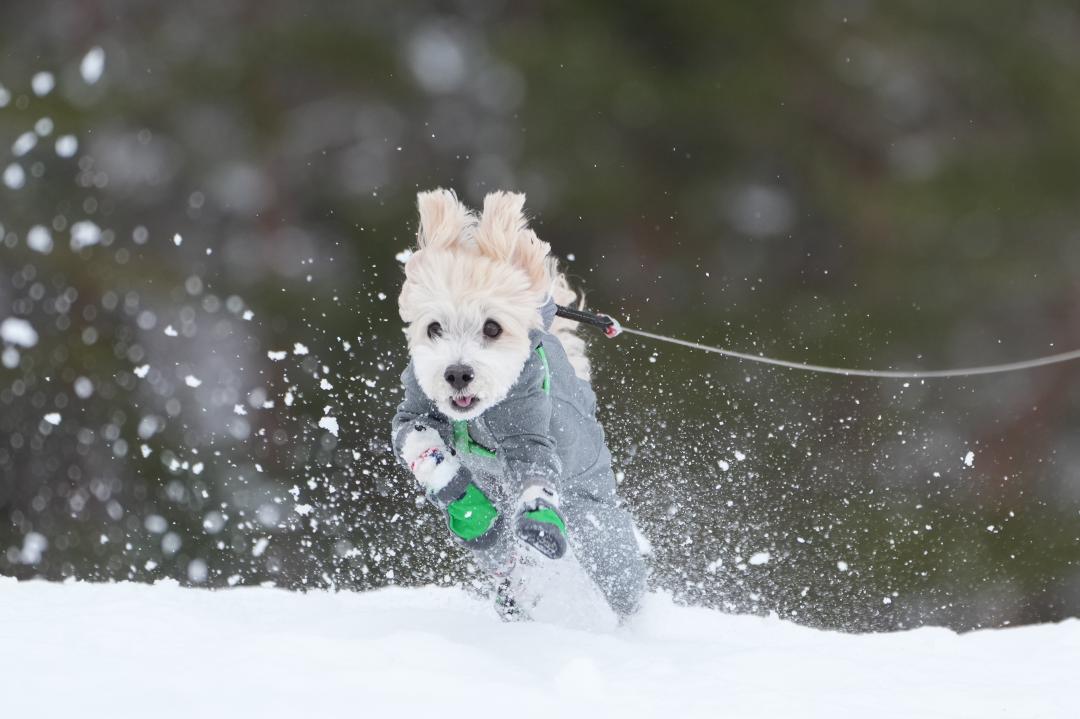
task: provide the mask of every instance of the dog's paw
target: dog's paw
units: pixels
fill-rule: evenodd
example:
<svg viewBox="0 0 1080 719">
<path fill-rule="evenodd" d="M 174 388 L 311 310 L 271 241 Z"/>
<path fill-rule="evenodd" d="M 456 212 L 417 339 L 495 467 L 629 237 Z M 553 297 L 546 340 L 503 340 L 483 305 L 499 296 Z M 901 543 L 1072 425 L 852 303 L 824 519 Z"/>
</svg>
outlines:
<svg viewBox="0 0 1080 719">
<path fill-rule="evenodd" d="M 534 486 L 525 490 L 519 500 L 517 513 L 514 524 L 515 532 L 520 539 L 550 559 L 560 559 L 567 551 L 567 532 L 565 522 L 558 508 L 558 496 L 553 490 L 542 486 Z"/>
<path fill-rule="evenodd" d="M 421 486 L 430 493 L 437 493 L 448 485 L 458 471 L 459 461 L 454 451 L 445 444 L 438 432 L 421 424 L 417 424 L 410 431 L 402 445 L 402 457 Z"/>
</svg>

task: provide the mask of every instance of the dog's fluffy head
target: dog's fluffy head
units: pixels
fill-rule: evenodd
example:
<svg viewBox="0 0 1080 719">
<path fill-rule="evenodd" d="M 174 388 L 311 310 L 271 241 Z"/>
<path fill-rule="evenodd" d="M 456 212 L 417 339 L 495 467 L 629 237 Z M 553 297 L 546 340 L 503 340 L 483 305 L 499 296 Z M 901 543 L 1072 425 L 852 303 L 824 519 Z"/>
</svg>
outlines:
<svg viewBox="0 0 1080 719">
<path fill-rule="evenodd" d="M 418 248 L 405 264 L 406 277 L 399 299 L 400 316 L 408 325 L 406 332 L 418 383 L 439 410 L 452 419 L 472 419 L 506 397 L 531 353 L 530 331 L 542 326 L 539 309 L 550 295 L 557 273 L 549 248 L 529 229 L 523 213 L 524 195 L 500 192 L 487 195 L 479 218 L 461 203 L 451 190 L 438 190 L 418 194 L 419 223 Z"/>
</svg>

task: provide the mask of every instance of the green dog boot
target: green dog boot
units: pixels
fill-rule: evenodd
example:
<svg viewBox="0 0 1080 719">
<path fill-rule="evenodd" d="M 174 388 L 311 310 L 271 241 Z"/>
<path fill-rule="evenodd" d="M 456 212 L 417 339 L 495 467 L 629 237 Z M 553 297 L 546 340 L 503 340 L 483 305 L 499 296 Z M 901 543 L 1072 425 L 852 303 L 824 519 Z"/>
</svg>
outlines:
<svg viewBox="0 0 1080 719">
<path fill-rule="evenodd" d="M 526 490 L 519 501 L 519 510 L 515 518 L 514 526 L 515 532 L 521 540 L 550 559 L 560 559 L 567 551 L 567 534 L 565 522 L 558 510 L 558 498 L 554 491 L 542 486 L 534 486 Z"/>
</svg>

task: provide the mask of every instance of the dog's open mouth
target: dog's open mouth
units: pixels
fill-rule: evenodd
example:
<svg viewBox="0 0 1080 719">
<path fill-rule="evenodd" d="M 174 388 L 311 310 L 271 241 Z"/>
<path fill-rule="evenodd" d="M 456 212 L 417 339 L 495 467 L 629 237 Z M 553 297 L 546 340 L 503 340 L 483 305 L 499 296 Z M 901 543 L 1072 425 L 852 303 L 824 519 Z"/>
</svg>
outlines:
<svg viewBox="0 0 1080 719">
<path fill-rule="evenodd" d="M 476 397 L 473 395 L 464 395 L 460 396 L 457 396 L 450 398 L 455 406 L 460 409 L 468 409 L 474 405 L 476 401 Z"/>
</svg>

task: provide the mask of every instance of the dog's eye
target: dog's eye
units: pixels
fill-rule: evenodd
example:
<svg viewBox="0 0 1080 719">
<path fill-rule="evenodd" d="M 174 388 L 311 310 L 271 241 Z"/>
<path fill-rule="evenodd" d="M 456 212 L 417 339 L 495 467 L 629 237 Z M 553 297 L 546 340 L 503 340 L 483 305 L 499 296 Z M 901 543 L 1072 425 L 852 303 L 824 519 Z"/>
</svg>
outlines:
<svg viewBox="0 0 1080 719">
<path fill-rule="evenodd" d="M 427 334 L 430 339 L 435 339 L 442 336 L 443 331 L 441 325 L 437 322 L 433 322 L 427 326 Z"/>
<path fill-rule="evenodd" d="M 496 339 L 502 334 L 503 330 L 501 326 L 493 320 L 487 320 L 484 325 L 483 332 L 486 337 L 490 339 Z"/>
</svg>

